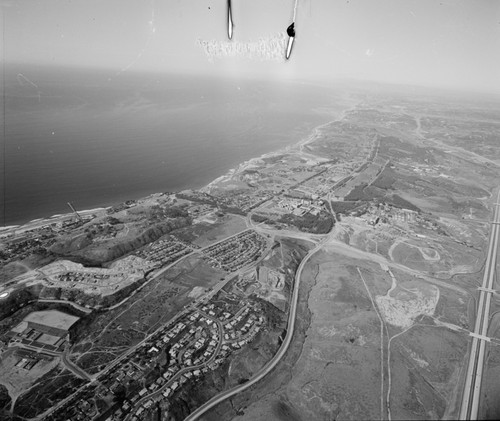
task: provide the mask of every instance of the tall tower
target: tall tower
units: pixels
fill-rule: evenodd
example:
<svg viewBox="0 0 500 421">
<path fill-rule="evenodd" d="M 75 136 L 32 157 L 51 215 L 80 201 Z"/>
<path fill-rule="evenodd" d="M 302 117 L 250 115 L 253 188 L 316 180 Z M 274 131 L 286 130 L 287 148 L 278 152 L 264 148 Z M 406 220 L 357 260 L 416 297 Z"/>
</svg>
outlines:
<svg viewBox="0 0 500 421">
<path fill-rule="evenodd" d="M 82 218 L 81 217 L 75 209 L 73 205 L 72 206 L 71 202 L 67 202 L 67 204 L 73 212 L 78 220 L 81 222 L 82 222 Z"/>
</svg>

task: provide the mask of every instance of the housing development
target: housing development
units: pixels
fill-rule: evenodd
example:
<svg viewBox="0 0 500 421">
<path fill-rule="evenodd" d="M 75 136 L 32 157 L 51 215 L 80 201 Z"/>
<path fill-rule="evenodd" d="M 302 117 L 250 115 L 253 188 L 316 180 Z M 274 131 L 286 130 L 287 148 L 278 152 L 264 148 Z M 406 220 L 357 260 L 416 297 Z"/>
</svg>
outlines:
<svg viewBox="0 0 500 421">
<path fill-rule="evenodd" d="M 460 103 L 445 103 L 419 92 L 413 100 L 395 90 L 390 99 L 376 91 L 342 97 L 343 113 L 294 146 L 250 160 L 201 189 L 159 193 L 91 211 L 61 215 L 2 230 L 0 252 L 0 418 L 13 420 L 86 421 L 216 419 L 404 419 L 453 418 L 475 406 L 470 390 L 479 385 L 480 417 L 491 417 L 497 407 L 500 340 L 496 281 L 491 273 L 497 239 L 495 224 L 500 166 L 498 104 L 476 105 L 472 114 Z M 486 321 L 475 327 L 478 289 L 491 303 L 478 310 Z M 485 286 L 479 287 L 486 258 L 489 263 Z M 466 136 L 480 136 L 474 144 Z M 486 348 L 490 359 L 482 360 Z"/>
</svg>

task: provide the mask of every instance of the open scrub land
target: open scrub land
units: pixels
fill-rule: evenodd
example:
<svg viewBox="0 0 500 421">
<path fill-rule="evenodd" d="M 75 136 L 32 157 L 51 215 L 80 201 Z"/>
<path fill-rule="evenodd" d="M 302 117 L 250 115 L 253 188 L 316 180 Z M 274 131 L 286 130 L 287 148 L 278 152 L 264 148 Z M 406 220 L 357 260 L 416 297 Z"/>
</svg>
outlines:
<svg viewBox="0 0 500 421">
<path fill-rule="evenodd" d="M 345 110 L 339 119 L 315 128 L 309 137 L 285 149 L 250 160 L 201 189 L 154 195 L 76 216 L 68 215 L 3 230 L 0 252 L 2 271 L 0 290 L 0 409 L 2 419 L 93 420 L 175 420 L 203 418 L 212 420 L 397 419 L 457 418 L 461 404 L 477 302 L 500 177 L 500 100 L 453 96 L 443 91 L 438 99 L 423 90 L 413 90 L 410 97 L 403 89 L 387 88 L 387 92 L 358 90 L 342 97 Z M 479 417 L 498 418 L 499 332 L 497 294 L 492 299 L 491 319 Z"/>
</svg>

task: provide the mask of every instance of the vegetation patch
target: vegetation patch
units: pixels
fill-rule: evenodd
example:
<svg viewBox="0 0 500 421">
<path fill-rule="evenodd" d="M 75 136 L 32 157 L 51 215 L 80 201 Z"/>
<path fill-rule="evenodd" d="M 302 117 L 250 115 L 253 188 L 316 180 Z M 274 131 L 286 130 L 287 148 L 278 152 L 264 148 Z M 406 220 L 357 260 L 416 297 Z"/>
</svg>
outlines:
<svg viewBox="0 0 500 421">
<path fill-rule="evenodd" d="M 83 379 L 78 378 L 68 371 L 60 368 L 54 368 L 40 379 L 37 385 L 32 388 L 27 392 L 20 396 L 17 400 L 14 407 L 14 414 L 24 418 L 32 418 L 37 416 L 56 404 L 73 392 L 85 383 Z"/>
<path fill-rule="evenodd" d="M 399 208 L 411 210 L 418 212 L 422 212 L 420 208 L 414 205 L 405 199 L 396 194 L 394 194 L 394 195 L 383 198 L 385 202 Z"/>
<path fill-rule="evenodd" d="M 10 405 L 12 401 L 7 389 L 4 385 L 0 384 L 0 416 L 2 415 L 2 411 L 4 410 L 8 410 Z"/>
<path fill-rule="evenodd" d="M 358 201 L 331 201 L 331 206 L 334 212 L 337 214 L 339 213 L 344 215 L 349 213 L 364 205 L 362 202 Z"/>
<path fill-rule="evenodd" d="M 325 212 L 322 212 L 316 216 L 309 213 L 301 217 L 290 214 L 283 215 L 278 222 L 285 223 L 297 227 L 300 231 L 317 234 L 325 234 L 331 231 L 334 225 L 334 221 L 331 215 Z"/>
</svg>

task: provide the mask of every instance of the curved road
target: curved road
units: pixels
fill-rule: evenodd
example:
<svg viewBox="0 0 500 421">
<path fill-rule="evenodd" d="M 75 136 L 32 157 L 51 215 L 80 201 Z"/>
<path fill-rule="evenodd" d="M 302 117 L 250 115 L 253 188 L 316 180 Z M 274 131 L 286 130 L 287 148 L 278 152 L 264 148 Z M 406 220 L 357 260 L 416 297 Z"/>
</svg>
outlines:
<svg viewBox="0 0 500 421">
<path fill-rule="evenodd" d="M 209 410 L 230 397 L 239 393 L 252 386 L 266 376 L 278 363 L 283 357 L 288 349 L 293 336 L 298 298 L 301 274 L 304 267 L 308 260 L 323 246 L 323 241 L 308 253 L 301 262 L 296 274 L 288 321 L 287 328 L 287 332 L 281 347 L 272 359 L 253 377 L 247 382 L 241 385 L 237 386 L 214 397 L 201 406 L 188 416 L 184 421 L 193 421 L 197 419 Z"/>
<path fill-rule="evenodd" d="M 325 245 L 335 246 L 336 251 L 356 258 L 367 259 L 377 262 L 382 262 L 390 267 L 394 267 L 415 275 L 419 275 L 420 278 L 429 282 L 445 287 L 461 291 L 463 290 L 458 287 L 449 285 L 436 279 L 424 276 L 417 271 L 408 268 L 402 265 L 389 261 L 382 256 L 356 249 L 340 241 L 333 239 L 331 233 L 328 235 L 323 235 L 321 240 L 304 258 L 298 268 L 292 297 L 287 329 L 287 333 L 281 347 L 273 358 L 253 377 L 247 382 L 234 388 L 217 395 L 196 410 L 185 419 L 185 421 L 192 421 L 196 420 L 209 410 L 225 400 L 247 389 L 256 383 L 268 374 L 278 363 L 283 357 L 290 345 L 294 329 L 300 279 L 303 268 L 309 259 L 320 249 Z M 314 239 L 320 239 L 315 236 Z M 314 240 L 310 239 L 308 240 L 314 242 Z M 259 227 L 253 227 L 258 229 Z M 297 237 L 296 235 L 291 237 Z"/>
<path fill-rule="evenodd" d="M 92 311 L 92 309 L 85 307 L 82 306 L 74 302 L 66 300 L 50 299 L 38 299 L 32 301 L 36 301 L 44 303 L 57 303 L 64 304 L 72 306 L 78 310 L 83 312 L 89 315 Z"/>
<path fill-rule="evenodd" d="M 127 421 L 133 417 L 137 409 L 144 403 L 148 400 L 154 398 L 165 390 L 172 385 L 174 381 L 175 381 L 185 373 L 196 370 L 197 369 L 201 369 L 212 362 L 218 357 L 223 341 L 223 334 L 224 330 L 222 324 L 219 319 L 213 317 L 209 315 L 198 309 L 196 310 L 203 316 L 213 321 L 217 326 L 219 333 L 219 340 L 216 349 L 211 357 L 206 361 L 202 363 L 197 365 L 184 367 L 180 370 L 169 380 L 161 387 L 157 390 L 144 396 L 139 400 L 135 404 L 132 411 L 128 414 L 124 421 Z"/>
</svg>

